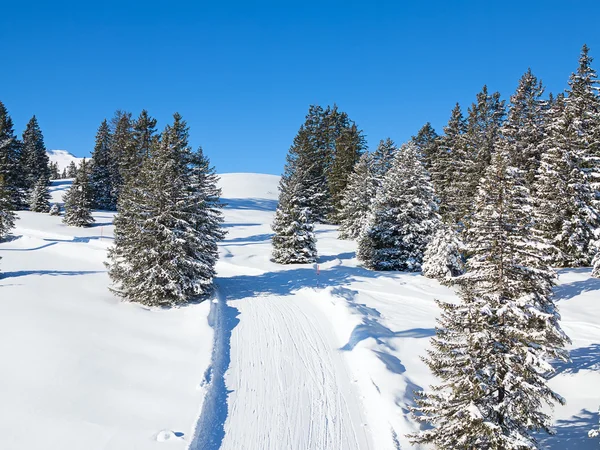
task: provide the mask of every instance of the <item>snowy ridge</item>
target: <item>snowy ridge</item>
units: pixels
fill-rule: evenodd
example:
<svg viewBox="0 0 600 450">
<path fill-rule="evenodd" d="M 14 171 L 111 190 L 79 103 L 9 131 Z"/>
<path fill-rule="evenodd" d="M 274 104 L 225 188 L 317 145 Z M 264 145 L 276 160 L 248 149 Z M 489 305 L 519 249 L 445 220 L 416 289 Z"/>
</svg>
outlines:
<svg viewBox="0 0 600 450">
<path fill-rule="evenodd" d="M 60 172 L 67 168 L 71 162 L 75 162 L 76 165 L 80 165 L 79 164 L 83 158 L 76 157 L 72 154 L 66 150 L 46 150 L 51 163 L 57 163 Z"/>
</svg>

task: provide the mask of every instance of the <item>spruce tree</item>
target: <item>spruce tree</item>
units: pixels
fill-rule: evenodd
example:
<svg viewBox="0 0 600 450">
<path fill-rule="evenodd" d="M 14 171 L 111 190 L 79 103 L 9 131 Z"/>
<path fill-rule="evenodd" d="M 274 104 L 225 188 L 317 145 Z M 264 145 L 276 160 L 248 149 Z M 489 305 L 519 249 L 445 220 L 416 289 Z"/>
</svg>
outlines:
<svg viewBox="0 0 600 450">
<path fill-rule="evenodd" d="M 386 138 L 385 140 L 381 140 L 378 145 L 372 156 L 372 173 L 378 187 L 380 186 L 385 176 L 392 166 L 395 156 L 398 152 L 398 148 L 392 139 Z"/>
<path fill-rule="evenodd" d="M 0 175 L 0 241 L 4 240 L 7 236 L 10 231 L 14 228 L 15 221 L 17 217 L 12 210 L 12 205 L 9 192 L 6 188 L 3 177 L 4 176 Z"/>
<path fill-rule="evenodd" d="M 71 161 L 66 169 L 66 176 L 65 178 L 73 179 L 76 177 L 78 169 L 77 166 L 74 161 Z"/>
<path fill-rule="evenodd" d="M 53 203 L 49 211 L 49 214 L 53 216 L 59 216 L 61 211 L 60 207 L 58 203 Z"/>
<path fill-rule="evenodd" d="M 313 224 L 311 220 L 312 216 L 305 194 L 305 188 L 303 182 L 304 174 L 297 169 L 289 178 L 281 179 L 279 201 L 272 226 L 274 233 L 272 240 L 272 261 L 282 264 L 302 264 L 315 262 L 317 257 L 316 241 Z"/>
<path fill-rule="evenodd" d="M 21 169 L 21 144 L 17 139 L 14 133 L 12 121 L 4 104 L 0 101 L 0 176 L 4 181 L 4 187 L 7 192 L 11 210 L 20 209 L 25 207 L 23 188 L 24 183 L 23 178 L 23 172 Z"/>
<path fill-rule="evenodd" d="M 438 145 L 439 137 L 431 124 L 428 122 L 418 131 L 417 135 L 412 137 L 411 140 L 416 146 L 425 168 L 430 171 L 434 162 L 438 155 Z"/>
<path fill-rule="evenodd" d="M 135 146 L 135 150 L 133 154 L 132 168 L 136 165 L 140 168 L 143 159 L 150 156 L 150 150 L 154 139 L 156 139 L 156 128 L 157 120 L 149 116 L 148 112 L 145 110 L 142 111 L 137 119 L 133 124 L 132 131 L 132 136 Z"/>
<path fill-rule="evenodd" d="M 132 125 L 131 113 L 118 110 L 115 114 L 111 121 L 111 132 L 110 161 L 111 185 L 113 190 L 110 196 L 114 199 L 118 199 L 122 186 L 130 178 L 129 175 L 134 174 L 137 161 Z"/>
<path fill-rule="evenodd" d="M 404 145 L 396 155 L 392 165 L 383 180 L 381 188 L 374 200 L 366 229 L 359 239 L 358 259 L 368 268 L 375 270 L 393 270 L 416 271 L 421 270 L 424 251 L 436 228 L 439 219 L 432 186 L 427 172 L 424 168 L 414 144 L 409 143 Z"/>
<path fill-rule="evenodd" d="M 113 185 L 113 175 L 112 170 L 113 162 L 111 158 L 111 135 L 108 123 L 105 119 L 97 131 L 94 149 L 91 160 L 92 166 L 90 176 L 90 184 L 92 191 L 94 208 L 108 210 L 115 210 L 117 201 L 115 196 L 116 190 Z"/>
<path fill-rule="evenodd" d="M 467 273 L 458 279 L 460 301 L 456 303 L 438 303 L 442 310 L 431 348 L 425 361 L 440 383 L 417 396 L 417 408 L 412 409 L 417 419 L 434 427 L 409 436 L 414 444 L 432 444 L 438 448 L 484 449 L 495 450 L 540 448 L 535 432 L 543 431 L 551 433 L 551 418 L 544 407 L 565 401 L 548 386 L 547 377 L 553 370 L 548 361 L 555 359 L 568 360 L 568 352 L 564 349 L 569 340 L 559 327 L 559 316 L 552 297 L 555 275 L 546 264 L 540 252 L 540 244 L 532 230 L 528 204 L 529 192 L 519 178 L 525 175 L 509 165 L 510 159 L 506 151 L 498 151 L 494 155 L 478 190 L 467 249 L 471 256 L 467 263 Z"/>
<path fill-rule="evenodd" d="M 464 263 L 462 254 L 463 250 L 463 244 L 460 240 L 457 232 L 447 225 L 440 224 L 437 230 L 428 244 L 424 253 L 422 268 L 422 274 L 427 277 L 436 279 L 444 284 L 452 284 L 452 278 L 464 274 Z"/>
<path fill-rule="evenodd" d="M 358 161 L 349 177 L 348 184 L 345 190 L 341 201 L 340 224 L 338 235 L 338 239 L 357 239 L 365 229 L 372 203 L 376 193 L 376 187 L 372 172 L 372 159 L 370 153 L 364 153 Z"/>
<path fill-rule="evenodd" d="M 45 213 L 49 212 L 50 208 L 50 200 L 51 196 L 49 190 L 48 181 L 43 174 L 38 180 L 33 189 L 31 194 L 30 201 L 30 207 L 31 211 L 36 212 L 41 212 Z"/>
<path fill-rule="evenodd" d="M 600 278 L 600 249 L 592 262 L 592 276 L 598 278 Z"/>
<path fill-rule="evenodd" d="M 343 129 L 340 136 L 336 139 L 335 155 L 328 181 L 332 205 L 329 221 L 335 224 L 341 223 L 340 213 L 342 209 L 342 201 L 348 182 L 350 176 L 357 162 L 366 148 L 366 141 L 360 130 L 359 131 L 354 123 L 350 128 Z"/>
<path fill-rule="evenodd" d="M 44 179 L 48 185 L 51 175 L 51 170 L 49 166 L 49 159 L 44 142 L 42 133 L 35 114 L 28 123 L 26 129 L 23 134 L 21 154 L 21 167 L 23 172 L 24 188 L 30 194 L 40 179 Z"/>
<path fill-rule="evenodd" d="M 129 178 L 124 186 L 118 202 L 118 212 L 115 218 L 115 245 L 109 250 L 107 266 L 114 284 L 113 291 L 124 299 L 150 306 L 174 306 L 186 303 L 200 295 L 205 295 L 212 290 L 216 256 L 216 241 L 224 235 L 219 229 L 221 219 L 216 175 L 201 151 L 192 154 L 188 144 L 188 127 L 177 113 L 173 125 L 167 126 L 159 139 L 152 140 L 150 157 L 144 159 L 138 176 Z"/>
<path fill-rule="evenodd" d="M 63 218 L 64 223 L 71 226 L 84 227 L 90 226 L 95 220 L 92 216 L 91 212 L 93 201 L 93 194 L 89 180 L 90 173 L 88 165 L 84 158 L 77 172 L 72 185 L 66 192 L 63 198 L 65 212 Z"/>
</svg>

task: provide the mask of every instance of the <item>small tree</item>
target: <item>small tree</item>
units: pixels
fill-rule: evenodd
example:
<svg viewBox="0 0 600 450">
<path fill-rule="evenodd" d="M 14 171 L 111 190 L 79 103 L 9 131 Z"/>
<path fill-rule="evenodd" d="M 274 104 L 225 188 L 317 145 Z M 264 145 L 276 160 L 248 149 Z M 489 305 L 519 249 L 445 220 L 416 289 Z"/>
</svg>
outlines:
<svg viewBox="0 0 600 450">
<path fill-rule="evenodd" d="M 89 181 L 89 172 L 87 164 L 84 158 L 72 184 L 63 197 L 65 212 L 63 219 L 64 223 L 71 226 L 85 227 L 89 226 L 95 221 L 91 213 L 92 204 L 93 200 L 93 196 Z"/>
<path fill-rule="evenodd" d="M 47 213 L 50 208 L 50 201 L 49 203 L 51 197 L 48 186 L 45 176 L 41 176 L 38 180 L 33 189 L 30 200 L 30 207 L 31 211 L 36 212 L 40 212 Z"/>
<path fill-rule="evenodd" d="M 11 211 L 12 205 L 10 195 L 6 188 L 5 189 L 5 184 L 2 176 L 0 174 L 0 241 L 4 240 L 13 227 L 16 219 L 16 215 Z"/>
<path fill-rule="evenodd" d="M 66 177 L 64 178 L 75 178 L 77 174 L 77 166 L 74 161 L 71 161 L 66 169 Z"/>
<path fill-rule="evenodd" d="M 456 277 L 464 273 L 464 262 L 461 252 L 463 245 L 456 232 L 446 225 L 440 225 L 440 226 L 427 246 L 423 258 L 422 272 L 425 277 L 437 279 L 444 284 L 450 284 L 452 277 Z"/>
<path fill-rule="evenodd" d="M 374 201 L 365 232 L 359 238 L 358 257 L 367 268 L 375 270 L 396 270 L 417 271 L 421 270 L 424 251 L 436 228 L 439 220 L 434 199 L 433 187 L 419 157 L 417 149 L 412 142 L 404 145 L 396 155 L 391 167 L 383 179 L 381 188 Z"/>
<path fill-rule="evenodd" d="M 59 216 L 61 210 L 59 205 L 57 204 L 59 203 L 53 203 L 51 207 L 49 213 L 50 215 L 55 216 Z"/>
<path fill-rule="evenodd" d="M 369 153 L 364 153 L 354 168 L 353 172 L 349 177 L 348 185 L 344 193 L 341 201 L 342 209 L 340 213 L 340 217 L 341 221 L 338 233 L 338 239 L 355 239 L 359 237 L 366 227 L 372 202 L 375 196 L 375 181 L 371 172 L 371 157 Z"/>
</svg>

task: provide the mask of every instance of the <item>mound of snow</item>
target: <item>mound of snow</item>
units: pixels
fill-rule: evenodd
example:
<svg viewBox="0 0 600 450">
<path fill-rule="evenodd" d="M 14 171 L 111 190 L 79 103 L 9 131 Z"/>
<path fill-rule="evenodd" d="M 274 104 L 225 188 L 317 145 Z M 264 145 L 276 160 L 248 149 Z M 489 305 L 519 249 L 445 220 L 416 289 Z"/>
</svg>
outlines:
<svg viewBox="0 0 600 450">
<path fill-rule="evenodd" d="M 222 197 L 225 199 L 248 198 L 254 198 L 278 200 L 278 187 L 280 176 L 267 174 L 247 173 L 226 173 L 224 174 L 219 174 L 220 180 L 219 184 L 222 190 Z"/>
<path fill-rule="evenodd" d="M 61 171 L 69 166 L 69 165 L 73 160 L 77 166 L 83 158 L 74 157 L 76 156 L 65 150 L 48 150 L 47 153 L 49 157 L 50 162 L 58 164 L 59 171 Z"/>
</svg>

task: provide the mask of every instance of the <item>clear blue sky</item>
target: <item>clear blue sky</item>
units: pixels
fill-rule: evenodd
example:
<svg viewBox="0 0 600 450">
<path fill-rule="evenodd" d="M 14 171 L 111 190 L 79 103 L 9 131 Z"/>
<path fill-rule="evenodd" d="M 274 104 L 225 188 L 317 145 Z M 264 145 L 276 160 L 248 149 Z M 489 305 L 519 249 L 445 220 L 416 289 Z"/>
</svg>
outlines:
<svg viewBox="0 0 600 450">
<path fill-rule="evenodd" d="M 281 173 L 286 153 L 310 104 L 338 104 L 365 132 L 371 148 L 388 135 L 399 143 L 407 139 L 429 120 L 440 133 L 455 102 L 459 101 L 466 109 L 484 83 L 508 99 L 521 75 L 529 66 L 553 93 L 564 90 L 569 74 L 575 70 L 581 45 L 587 42 L 600 70 L 600 1 L 388 1 L 225 1 L 135 2 L 91 1 L 65 2 L 2 2 L 0 9 L 0 39 L 2 50 L 0 69 L 0 100 L 6 104 L 20 134 L 31 115 L 37 114 L 48 148 L 66 149 L 79 156 L 90 155 L 100 121 L 120 108 L 137 114 L 145 107 L 164 126 L 176 110 L 181 113 L 191 127 L 191 144 L 202 145 L 219 172 L 245 172 Z"/>
</svg>

